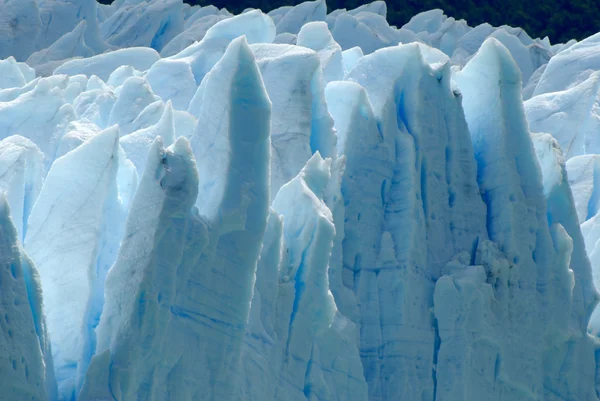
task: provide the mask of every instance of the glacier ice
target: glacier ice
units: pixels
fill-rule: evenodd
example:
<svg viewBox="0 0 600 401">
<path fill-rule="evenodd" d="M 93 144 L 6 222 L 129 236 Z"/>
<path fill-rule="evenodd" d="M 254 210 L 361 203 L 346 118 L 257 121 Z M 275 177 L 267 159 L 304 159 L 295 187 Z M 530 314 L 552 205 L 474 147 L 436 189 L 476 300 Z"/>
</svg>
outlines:
<svg viewBox="0 0 600 401">
<path fill-rule="evenodd" d="M 112 72 L 122 65 L 127 65 L 142 71 L 146 70 L 159 60 L 160 56 L 155 50 L 148 48 L 125 48 L 82 59 L 79 58 L 68 61 L 57 68 L 52 72 L 55 74 L 64 74 L 71 75 L 84 74 L 88 76 L 94 75 L 106 81 Z"/>
<path fill-rule="evenodd" d="M 0 142 L 0 187 L 9 206 L 12 221 L 18 234 L 17 238 L 22 242 L 25 237 L 29 215 L 41 190 L 45 173 L 44 168 L 44 156 L 36 145 L 31 141 L 19 135 L 15 135 L 6 138 Z"/>
<path fill-rule="evenodd" d="M 107 272 L 114 260 L 120 239 L 122 220 L 118 199 L 117 181 L 118 157 L 118 129 L 112 128 L 97 134 L 72 151 L 61 157 L 53 163 L 28 220 L 28 228 L 24 245 L 40 274 L 48 325 L 51 336 L 52 349 L 60 397 L 67 400 L 74 399 L 80 387 L 81 377 L 94 351 L 95 337 L 94 331 L 101 309 L 104 296 L 104 281 Z M 85 161 L 85 168 L 76 167 Z M 86 227 L 82 231 L 77 227 Z"/>
<path fill-rule="evenodd" d="M 49 47 L 34 53 L 27 58 L 27 63 L 35 68 L 38 75 L 45 76 L 51 75 L 56 68 L 70 59 L 77 57 L 90 57 L 96 54 L 85 42 L 84 36 L 86 29 L 86 21 L 82 20 L 72 31 L 67 33 Z"/>
<path fill-rule="evenodd" d="M 480 401 L 599 401 L 600 385 L 600 312 L 596 308 L 600 283 L 600 225 L 598 123 L 598 35 L 560 45 L 532 37 L 520 28 L 484 24 L 474 27 L 434 9 L 417 15 L 401 28 L 388 25 L 385 1 L 328 12 L 325 0 L 310 1 L 269 11 L 248 9 L 237 16 L 214 6 L 188 6 L 180 0 L 117 0 L 106 6 L 94 0 L 0 0 L 0 345 L 0 399 L 10 401 L 275 401 Z"/>
<path fill-rule="evenodd" d="M 41 401 L 56 398 L 56 388 L 47 327 L 45 322 L 40 281 L 36 270 L 20 245 L 19 234 L 12 222 L 9 205 L 4 195 L 0 195 L 0 219 L 2 228 L 0 232 L 0 283 L 2 291 L 0 291 L 0 329 L 0 385 L 2 389 L 2 397 L 16 401 L 34 400 Z"/>
<path fill-rule="evenodd" d="M 600 152 L 599 138 L 597 134 L 600 122 L 599 90 L 600 74 L 594 73 L 589 78 L 575 86 L 564 90 L 541 94 L 533 97 L 525 102 L 526 113 L 531 129 L 537 132 L 546 132 L 552 134 L 557 139 L 567 158 Z"/>
</svg>

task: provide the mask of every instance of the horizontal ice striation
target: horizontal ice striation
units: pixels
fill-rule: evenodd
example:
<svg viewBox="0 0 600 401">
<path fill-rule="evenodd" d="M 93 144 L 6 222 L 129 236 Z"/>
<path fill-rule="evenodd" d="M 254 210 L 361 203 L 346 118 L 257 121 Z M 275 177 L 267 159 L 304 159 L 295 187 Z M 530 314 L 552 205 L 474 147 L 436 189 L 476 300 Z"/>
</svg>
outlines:
<svg viewBox="0 0 600 401">
<path fill-rule="evenodd" d="M 4 195 L 0 195 L 0 331 L 0 384 L 3 398 L 13 401 L 44 401 L 56 399 L 56 389 L 49 341 L 42 305 L 42 294 L 37 271 L 20 246 L 19 234 L 12 223 L 9 205 Z"/>
<path fill-rule="evenodd" d="M 139 401 L 256 401 L 539 400 L 597 401 L 599 351 L 587 330 L 597 337 L 600 327 L 594 311 L 597 296 L 591 282 L 600 283 L 600 221 L 596 192 L 597 38 L 552 45 L 548 39 L 532 39 L 521 28 L 483 24 L 474 28 L 435 9 L 419 14 L 399 29 L 386 23 L 386 3 L 379 1 L 351 10 L 332 10 L 321 0 L 264 12 L 249 9 L 236 17 L 224 9 L 185 5 L 179 0 L 119 0 L 104 6 L 94 0 L 28 1 L 0 0 L 4 7 L 0 22 L 6 60 L 0 60 L 0 187 L 10 206 L 14 227 L 3 217 L 0 226 L 17 232 L 4 253 L 15 260 L 20 239 L 40 269 L 40 283 L 36 288 L 33 264 L 19 251 L 25 286 L 41 353 L 27 345 L 28 334 L 2 348 L 1 357 L 29 352 L 45 362 L 45 395 L 31 387 L 44 400 Z M 18 359 L 16 371 L 9 362 L 7 394 L 23 389 Z M 50 333 L 43 324 L 41 285 Z M 0 314 L 0 337 L 8 338 Z M 32 325 L 19 318 L 24 333 Z M 14 16 L 30 25 L 12 24 Z M 3 306 L 12 308 L 13 292 Z"/>
</svg>

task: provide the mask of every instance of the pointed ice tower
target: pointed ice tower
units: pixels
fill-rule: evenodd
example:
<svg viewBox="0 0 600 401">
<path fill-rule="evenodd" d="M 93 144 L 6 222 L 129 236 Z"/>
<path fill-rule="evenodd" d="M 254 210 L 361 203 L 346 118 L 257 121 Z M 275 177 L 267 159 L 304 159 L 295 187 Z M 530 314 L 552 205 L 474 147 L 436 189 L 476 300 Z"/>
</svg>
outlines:
<svg viewBox="0 0 600 401">
<path fill-rule="evenodd" d="M 286 248 L 280 273 L 280 287 L 278 304 L 290 312 L 289 318 L 285 315 L 280 317 L 288 324 L 281 339 L 283 343 L 283 358 L 278 388 L 273 399 L 282 399 L 295 388 L 301 389 L 307 399 L 337 400 L 367 400 L 367 389 L 362 372 L 354 336 L 344 332 L 343 327 L 352 324 L 338 314 L 333 295 L 329 289 L 328 266 L 335 233 L 332 213 L 322 200 L 330 177 L 331 159 L 323 160 L 317 152 L 308 162 L 299 175 L 281 188 L 273 202 L 273 209 L 283 216 L 283 232 Z M 330 373 L 337 368 L 339 377 Z"/>
<path fill-rule="evenodd" d="M 271 197 L 274 197 L 281 186 L 296 176 L 315 152 L 319 151 L 323 157 L 335 157 L 335 145 L 336 139 L 333 127 L 333 121 L 328 112 L 324 97 L 324 90 L 319 58 L 315 52 L 309 49 L 297 46 L 274 44 L 257 44 L 252 47 L 262 74 L 269 97 L 273 105 L 271 124 Z M 285 77 L 281 72 L 285 70 Z"/>
<path fill-rule="evenodd" d="M 463 99 L 463 106 L 471 135 L 478 168 L 477 180 L 487 209 L 487 231 L 490 242 L 481 242 L 471 264 L 464 260 L 446 268 L 447 275 L 436 284 L 435 311 L 441 342 L 438 358 L 438 397 L 478 399 L 482 393 L 500 400 L 542 399 L 547 400 L 571 399 L 596 401 L 597 397 L 592 388 L 596 362 L 587 353 L 592 347 L 586 332 L 587 321 L 597 297 L 589 283 L 588 261 L 582 251 L 582 239 L 577 229 L 577 216 L 558 159 L 545 149 L 547 145 L 538 142 L 539 165 L 531 141 L 521 99 L 521 73 L 507 49 L 494 38 L 485 41 L 477 54 L 456 77 Z M 451 310 L 469 318 L 462 321 L 452 320 L 446 317 Z M 469 377 L 478 378 L 476 386 L 462 388 L 455 383 L 469 382 Z M 473 289 L 478 287 L 479 294 L 490 301 L 474 303 Z M 583 367 L 576 375 L 565 374 L 571 365 Z M 461 368 L 460 382 L 451 368 L 457 366 L 457 359 Z M 474 279 L 478 266 L 483 267 L 478 278 Z M 465 285 L 470 286 L 471 291 L 460 290 Z M 454 280 L 454 287 L 447 285 L 449 280 Z"/>
<path fill-rule="evenodd" d="M 75 114 L 72 107 L 66 103 L 61 90 L 55 86 L 50 78 L 43 78 L 30 83 L 33 89 L 3 104 L 0 110 L 0 140 L 12 135 L 20 135 L 34 142 L 45 155 L 45 167 L 48 168 L 53 161 L 61 138 L 69 122 L 75 119 Z"/>
<path fill-rule="evenodd" d="M 433 400 L 436 393 L 436 361 L 439 338 L 432 310 L 435 281 L 439 278 L 446 263 L 461 252 L 474 253 L 478 241 L 485 238 L 485 209 L 478 190 L 471 141 L 459 100 L 452 90 L 450 64 L 440 64 L 433 68 L 424 61 L 418 44 L 410 44 L 379 50 L 362 58 L 347 78 L 366 89 L 368 100 L 358 87 L 338 88 L 330 85 L 326 93 L 340 131 L 340 151 L 347 157 L 345 174 L 342 179 L 342 193 L 346 202 L 343 250 L 343 284 L 357 295 L 359 311 L 359 341 L 365 377 L 369 385 L 369 398 L 373 401 L 392 401 L 401 392 L 406 400 Z M 364 127 L 365 133 L 354 127 Z"/>
<path fill-rule="evenodd" d="M 269 130 L 270 104 L 254 56 L 243 37 L 232 42 L 222 58 L 205 78 L 206 93 L 226 93 L 203 103 L 201 124 L 192 138 L 191 148 L 186 138 L 180 138 L 165 151 L 158 140 L 152 147 L 141 182 L 128 217 L 125 239 L 116 262 L 108 276 L 106 284 L 106 303 L 97 332 L 98 346 L 79 400 L 88 401 L 111 393 L 118 399 L 169 399 L 181 401 L 232 400 L 235 393 L 241 351 L 248 319 L 256 268 L 267 223 L 269 199 Z"/>
<path fill-rule="evenodd" d="M 329 287 L 328 266 L 335 235 L 332 213 L 323 200 L 330 179 L 331 159 L 324 159 L 317 153 L 308 162 L 298 175 L 280 189 L 274 201 L 256 275 L 256 281 L 242 358 L 242 375 L 244 379 L 239 382 L 238 400 L 270 399 L 284 401 L 317 399 L 325 401 L 343 400 L 367 401 L 367 387 L 362 370 L 356 339 L 355 326 L 338 312 Z"/>
<path fill-rule="evenodd" d="M 149 150 L 153 143 L 156 137 L 160 136 L 165 146 L 169 146 L 174 143 L 176 138 L 174 118 L 174 113 L 171 101 L 168 101 L 165 107 L 162 115 L 159 121 L 155 124 L 147 128 L 141 129 L 124 136 L 119 140 L 127 156 L 133 163 L 137 170 L 138 176 L 141 177 L 144 171 Z"/>
<path fill-rule="evenodd" d="M 104 277 L 115 259 L 122 233 L 123 218 L 118 200 L 117 177 L 119 158 L 118 130 L 116 128 L 103 131 L 54 162 L 45 181 L 39 196 L 30 214 L 25 247 L 40 273 L 49 330 L 52 334 L 52 348 L 60 397 L 66 400 L 74 399 L 88 363 L 95 349 L 95 328 L 102 308 Z"/>
<path fill-rule="evenodd" d="M 37 271 L 21 247 L 17 231 L 11 220 L 9 206 L 4 194 L 0 194 L 0 385 L 2 399 L 14 401 L 53 401 L 57 397 L 49 339 L 42 306 L 42 293 Z"/>
<path fill-rule="evenodd" d="M 144 399 L 160 399 L 160 395 L 173 390 L 173 384 L 168 384 L 168 370 L 173 369 L 181 355 L 174 352 L 177 347 L 174 343 L 183 341 L 186 332 L 170 333 L 173 309 L 177 293 L 186 282 L 194 263 L 199 257 L 208 240 L 205 225 L 194 219 L 192 209 L 197 193 L 197 174 L 189 143 L 183 137 L 169 149 L 163 149 L 161 138 L 157 138 L 149 152 L 147 164 L 128 216 L 124 238 L 116 261 L 107 277 L 105 287 L 105 303 L 99 324 L 96 330 L 97 340 L 96 354 L 92 359 L 79 400 L 95 400 L 107 394 L 113 394 L 118 399 L 127 399 L 138 396 Z M 186 388 L 182 386 L 181 391 L 185 394 Z"/>
</svg>

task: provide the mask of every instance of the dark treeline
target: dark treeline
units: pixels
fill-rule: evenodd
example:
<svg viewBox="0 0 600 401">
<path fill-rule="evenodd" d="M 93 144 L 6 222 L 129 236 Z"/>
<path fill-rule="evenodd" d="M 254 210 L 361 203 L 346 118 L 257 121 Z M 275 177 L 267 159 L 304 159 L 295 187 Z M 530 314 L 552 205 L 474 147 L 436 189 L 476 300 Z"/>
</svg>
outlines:
<svg viewBox="0 0 600 401">
<path fill-rule="evenodd" d="M 573 38 L 580 40 L 600 31 L 600 0 L 540 0 L 527 2 L 522 0 L 387 0 L 388 12 L 388 20 L 393 26 L 402 27 L 414 14 L 434 8 L 441 8 L 449 16 L 459 19 L 465 19 L 471 27 L 486 22 L 498 27 L 504 24 L 523 28 L 533 37 L 549 37 L 552 43 L 565 42 Z M 189 4 L 207 5 L 212 4 L 220 8 L 224 7 L 236 14 L 247 8 L 259 8 L 266 11 L 286 5 L 296 5 L 304 0 L 184 0 Z M 351 9 L 371 1 L 369 0 L 327 0 L 328 8 L 332 10 L 339 8 Z M 102 2 L 109 3 L 112 1 L 108 0 Z"/>
</svg>

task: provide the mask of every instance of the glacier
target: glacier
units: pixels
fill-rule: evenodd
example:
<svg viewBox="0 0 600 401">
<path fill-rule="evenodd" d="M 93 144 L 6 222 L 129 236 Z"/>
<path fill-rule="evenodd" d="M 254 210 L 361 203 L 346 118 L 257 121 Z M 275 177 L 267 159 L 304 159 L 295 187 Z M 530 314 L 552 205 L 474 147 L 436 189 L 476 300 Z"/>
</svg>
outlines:
<svg viewBox="0 0 600 401">
<path fill-rule="evenodd" d="M 600 235 L 600 36 L 553 45 L 548 38 L 532 38 L 521 28 L 483 24 L 473 27 L 436 9 L 418 14 L 402 27 L 390 26 L 384 0 L 329 12 L 325 0 L 317 0 L 271 10 L 249 9 L 238 15 L 214 6 L 190 6 L 179 0 L 116 0 L 106 6 L 94 0 L 0 0 L 0 401 L 599 401 L 600 393 Z"/>
</svg>

